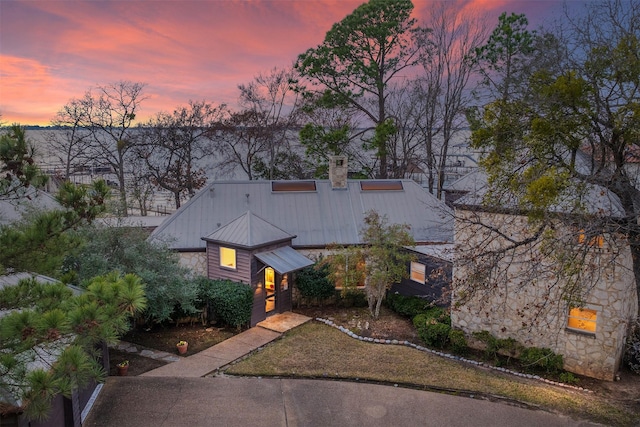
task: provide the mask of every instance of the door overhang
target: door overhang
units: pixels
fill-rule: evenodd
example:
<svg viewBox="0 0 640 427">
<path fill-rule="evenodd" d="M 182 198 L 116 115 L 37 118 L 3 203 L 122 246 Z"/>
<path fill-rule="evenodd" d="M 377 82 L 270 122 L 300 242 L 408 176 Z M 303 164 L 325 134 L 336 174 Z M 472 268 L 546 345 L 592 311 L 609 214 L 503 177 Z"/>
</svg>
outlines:
<svg viewBox="0 0 640 427">
<path fill-rule="evenodd" d="M 280 274 L 284 274 L 304 268 L 312 265 L 315 263 L 289 246 L 285 246 L 274 250 L 258 253 L 254 255 L 254 256 L 266 265 L 271 267 Z"/>
</svg>

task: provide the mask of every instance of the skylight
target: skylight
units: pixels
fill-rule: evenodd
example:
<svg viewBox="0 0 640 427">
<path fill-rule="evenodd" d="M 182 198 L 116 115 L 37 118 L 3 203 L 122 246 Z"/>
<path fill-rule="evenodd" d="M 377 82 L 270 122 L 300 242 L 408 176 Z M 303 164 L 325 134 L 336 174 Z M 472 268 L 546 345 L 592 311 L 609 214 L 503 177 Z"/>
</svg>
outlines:
<svg viewBox="0 0 640 427">
<path fill-rule="evenodd" d="M 307 181 L 272 181 L 272 192 L 316 192 L 316 183 L 312 180 Z"/>
<path fill-rule="evenodd" d="M 360 180 L 361 191 L 403 191 L 403 186 L 402 181 L 396 180 L 382 180 L 378 181 L 374 180 Z"/>
</svg>

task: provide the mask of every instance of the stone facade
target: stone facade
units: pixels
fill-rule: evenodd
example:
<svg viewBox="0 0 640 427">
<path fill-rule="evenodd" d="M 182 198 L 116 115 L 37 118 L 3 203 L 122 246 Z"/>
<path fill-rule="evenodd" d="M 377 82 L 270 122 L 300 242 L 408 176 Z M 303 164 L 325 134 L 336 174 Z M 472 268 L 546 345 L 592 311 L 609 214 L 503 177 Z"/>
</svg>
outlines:
<svg viewBox="0 0 640 427">
<path fill-rule="evenodd" d="M 185 267 L 189 268 L 194 274 L 207 277 L 208 273 L 207 260 L 207 254 L 203 251 L 198 252 L 179 252 L 180 260 L 180 264 Z"/>
<path fill-rule="evenodd" d="M 528 347 L 546 347 L 563 356 L 566 370 L 582 375 L 613 381 L 621 362 L 629 323 L 637 315 L 637 298 L 630 251 L 622 236 L 607 236 L 591 247 L 585 248 L 581 262 L 594 268 L 585 277 L 589 277 L 588 283 L 581 283 L 581 307 L 596 312 L 595 331 L 591 332 L 568 327 L 569 306 L 567 295 L 568 281 L 553 274 L 553 259 L 542 245 L 532 245 L 525 251 L 510 251 L 498 261 L 491 273 L 482 269 L 482 263 L 476 263 L 471 255 L 480 248 L 496 250 L 533 235 L 526 217 L 457 209 L 455 236 L 457 252 L 453 273 L 451 320 L 453 325 L 468 334 L 485 330 L 498 338 L 511 338 Z M 496 238 L 496 229 L 503 235 Z"/>
</svg>

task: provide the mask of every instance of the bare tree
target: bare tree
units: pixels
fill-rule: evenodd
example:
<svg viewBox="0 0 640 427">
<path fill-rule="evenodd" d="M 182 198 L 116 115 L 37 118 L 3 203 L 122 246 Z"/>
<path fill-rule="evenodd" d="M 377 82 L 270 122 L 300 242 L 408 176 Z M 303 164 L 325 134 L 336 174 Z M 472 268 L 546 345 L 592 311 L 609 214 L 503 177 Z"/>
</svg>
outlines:
<svg viewBox="0 0 640 427">
<path fill-rule="evenodd" d="M 211 145 L 210 137 L 220 126 L 227 111 L 224 105 L 217 107 L 204 101 L 195 102 L 191 100 L 188 105 L 177 108 L 171 113 L 160 113 L 154 118 L 148 121 L 137 136 L 138 140 L 132 152 L 135 157 L 143 160 L 147 178 L 158 188 L 171 192 L 174 198 L 175 207 L 179 208 L 183 199 L 193 197 L 198 189 L 203 187 L 207 179 L 205 168 L 204 159 L 210 155 Z"/>
<path fill-rule="evenodd" d="M 420 33 L 418 40 L 422 52 L 421 56 L 424 74 L 415 87 L 424 110 L 423 118 L 420 122 L 426 150 L 426 165 L 429 191 L 441 198 L 445 178 L 449 149 L 452 140 L 461 129 L 466 126 L 465 111 L 472 99 L 469 83 L 474 64 L 468 59 L 486 38 L 485 17 L 473 12 L 462 12 L 454 3 L 444 2 L 435 2 L 431 8 L 426 24 L 432 31 Z"/>
<path fill-rule="evenodd" d="M 389 115 L 394 118 L 395 132 L 388 139 L 388 148 L 389 178 L 410 178 L 413 172 L 425 163 L 424 149 L 420 123 L 422 119 L 423 106 L 421 102 L 420 93 L 415 90 L 414 81 L 408 81 L 401 84 L 391 86 L 387 97 Z"/>
<path fill-rule="evenodd" d="M 45 140 L 48 156 L 55 158 L 63 168 L 62 178 L 68 180 L 71 174 L 77 170 L 82 170 L 90 163 L 91 159 L 89 155 L 90 147 L 92 143 L 92 135 L 88 127 L 88 118 L 82 100 L 73 99 L 64 105 L 51 122 L 51 125 L 60 128 L 48 133 Z"/>
<path fill-rule="evenodd" d="M 254 167 L 256 162 L 262 162 L 262 168 L 266 170 L 268 179 L 275 177 L 275 160 L 285 152 L 290 151 L 290 143 L 295 136 L 294 132 L 298 126 L 297 120 L 299 104 L 299 94 L 292 89 L 296 73 L 291 69 L 274 68 L 268 74 L 259 74 L 251 83 L 238 85 L 240 92 L 239 99 L 240 111 L 232 113 L 225 123 L 224 131 L 217 133 L 216 148 L 221 157 L 218 163 L 219 167 L 227 172 L 239 167 L 244 171 L 249 179 L 255 179 Z"/>
<path fill-rule="evenodd" d="M 112 168 L 118 180 L 120 199 L 120 214 L 127 216 L 126 176 L 127 172 L 127 154 L 133 146 L 134 140 L 131 129 L 136 118 L 136 114 L 141 104 L 145 99 L 143 95 L 144 84 L 130 81 L 120 81 L 88 90 L 81 101 L 93 139 L 92 144 L 92 156 L 98 161 L 108 165 Z"/>
</svg>

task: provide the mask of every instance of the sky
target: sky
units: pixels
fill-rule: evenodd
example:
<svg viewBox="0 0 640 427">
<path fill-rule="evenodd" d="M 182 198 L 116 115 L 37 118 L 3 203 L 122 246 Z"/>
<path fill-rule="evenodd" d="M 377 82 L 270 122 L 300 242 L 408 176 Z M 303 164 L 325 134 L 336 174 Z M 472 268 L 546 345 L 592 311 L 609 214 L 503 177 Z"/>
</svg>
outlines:
<svg viewBox="0 0 640 427">
<path fill-rule="evenodd" d="M 106 1 L 0 0 L 0 123 L 47 126 L 60 109 L 73 98 L 81 98 L 89 88 L 121 81 L 143 82 L 145 97 L 137 116 L 143 121 L 161 111 L 171 111 L 190 102 L 205 100 L 214 104 L 225 103 L 233 107 L 238 95 L 237 85 L 249 83 L 260 73 L 266 74 L 275 67 L 289 67 L 300 54 L 321 44 L 327 31 L 364 1 L 338 0 L 114 0 Z M 532 30 L 562 14 L 562 2 L 558 0 L 459 0 L 459 7 L 488 16 L 488 25 L 493 29 L 501 12 L 526 13 Z M 414 0 L 414 15 L 419 21 L 426 16 L 431 0 Z"/>
</svg>

